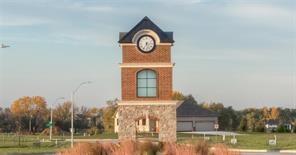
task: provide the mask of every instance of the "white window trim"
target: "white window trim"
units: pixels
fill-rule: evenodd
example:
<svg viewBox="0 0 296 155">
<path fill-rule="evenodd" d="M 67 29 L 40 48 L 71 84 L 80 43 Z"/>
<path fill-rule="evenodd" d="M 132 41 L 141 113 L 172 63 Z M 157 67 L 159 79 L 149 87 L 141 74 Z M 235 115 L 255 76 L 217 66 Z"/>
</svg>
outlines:
<svg viewBox="0 0 296 155">
<path fill-rule="evenodd" d="M 158 100 L 156 101 L 120 101 L 119 100 L 118 105 L 157 105 L 155 106 L 160 105 L 176 105 L 184 101 L 170 100 Z"/>
</svg>

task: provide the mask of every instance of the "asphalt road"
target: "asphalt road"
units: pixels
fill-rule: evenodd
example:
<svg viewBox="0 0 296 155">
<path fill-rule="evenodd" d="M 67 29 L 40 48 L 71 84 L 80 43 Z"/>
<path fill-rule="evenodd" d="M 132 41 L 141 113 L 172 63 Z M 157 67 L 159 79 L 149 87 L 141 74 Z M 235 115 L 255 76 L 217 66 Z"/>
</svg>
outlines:
<svg viewBox="0 0 296 155">
<path fill-rule="evenodd" d="M 241 153 L 241 155 L 296 155 L 296 154 L 292 153 L 286 153 L 272 152 L 266 152 L 262 153 Z"/>
</svg>

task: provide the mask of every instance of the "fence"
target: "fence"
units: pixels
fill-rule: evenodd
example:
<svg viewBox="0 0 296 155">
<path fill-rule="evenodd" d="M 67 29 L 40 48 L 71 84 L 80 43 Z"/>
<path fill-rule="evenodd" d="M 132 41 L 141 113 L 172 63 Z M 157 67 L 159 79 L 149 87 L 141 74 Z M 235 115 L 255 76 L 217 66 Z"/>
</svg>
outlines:
<svg viewBox="0 0 296 155">
<path fill-rule="evenodd" d="M 51 141 L 46 136 L 34 135 L 24 135 L 7 133 L 3 133 L 1 134 L 0 135 L 0 148 L 11 148 L 30 147 L 62 147 L 69 144 L 67 142 L 61 137 L 56 138 Z"/>
</svg>

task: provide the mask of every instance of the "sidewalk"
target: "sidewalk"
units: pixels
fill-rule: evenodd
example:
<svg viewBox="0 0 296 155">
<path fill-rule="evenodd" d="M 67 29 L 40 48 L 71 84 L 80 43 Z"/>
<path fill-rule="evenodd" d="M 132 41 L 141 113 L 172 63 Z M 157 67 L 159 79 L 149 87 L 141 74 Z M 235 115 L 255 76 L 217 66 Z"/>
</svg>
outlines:
<svg viewBox="0 0 296 155">
<path fill-rule="evenodd" d="M 275 150 L 277 151 L 269 150 L 265 150 L 267 149 L 263 150 L 249 149 L 230 149 L 230 150 L 239 152 L 248 153 L 261 153 L 274 152 L 283 153 L 296 154 L 296 150 Z"/>
</svg>

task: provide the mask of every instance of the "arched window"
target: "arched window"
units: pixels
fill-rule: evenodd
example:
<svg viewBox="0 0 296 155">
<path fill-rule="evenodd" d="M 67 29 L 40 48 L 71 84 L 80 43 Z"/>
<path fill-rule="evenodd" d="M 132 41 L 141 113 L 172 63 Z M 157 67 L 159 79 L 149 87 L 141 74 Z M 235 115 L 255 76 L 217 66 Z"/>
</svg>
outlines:
<svg viewBox="0 0 296 155">
<path fill-rule="evenodd" d="M 137 96 L 140 97 L 156 97 L 157 91 L 157 84 L 156 79 L 157 79 L 155 71 L 146 69 L 147 70 L 143 70 L 137 73 Z"/>
</svg>

